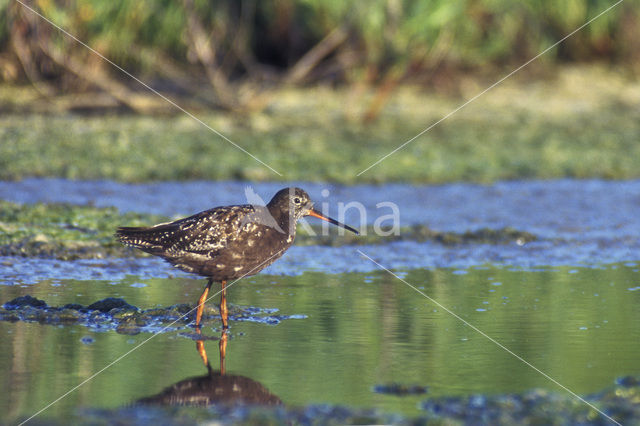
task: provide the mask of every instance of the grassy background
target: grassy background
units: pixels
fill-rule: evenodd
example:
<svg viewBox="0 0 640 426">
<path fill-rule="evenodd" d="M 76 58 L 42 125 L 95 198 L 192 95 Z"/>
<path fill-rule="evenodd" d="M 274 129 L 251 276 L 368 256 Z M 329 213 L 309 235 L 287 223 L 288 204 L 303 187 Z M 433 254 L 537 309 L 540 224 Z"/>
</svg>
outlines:
<svg viewBox="0 0 640 426">
<path fill-rule="evenodd" d="M 565 68 L 547 79 L 529 82 L 526 76 L 510 79 L 438 125 L 369 171 L 357 176 L 363 170 L 482 90 L 489 83 L 463 80 L 461 87 L 466 91 L 461 98 L 428 95 L 415 87 L 404 87 L 398 90 L 384 108 L 378 121 L 368 124 L 350 118 L 358 112 L 359 99 L 353 99 L 350 92 L 320 88 L 281 90 L 271 107 L 260 113 L 241 117 L 231 114 L 201 112 L 199 117 L 282 174 L 277 175 L 195 121 L 184 115 L 157 117 L 130 115 L 91 116 L 6 114 L 0 117 L 0 179 L 17 179 L 27 176 L 55 176 L 76 179 L 109 179 L 134 182 L 156 180 L 217 179 L 334 181 L 343 183 L 400 181 L 420 183 L 463 181 L 491 182 L 500 179 L 590 177 L 616 179 L 640 177 L 640 108 L 640 84 L 614 71 L 598 67 Z M 17 99 L 9 90 L 1 96 Z"/>
<path fill-rule="evenodd" d="M 591 177 L 618 179 L 639 177 L 640 91 L 637 75 L 640 52 L 640 3 L 623 2 L 505 82 L 365 173 L 361 172 L 508 73 L 613 4 L 604 0 L 506 2 L 502 0 L 340 2 L 313 0 L 286 0 L 275 2 L 205 0 L 124 2 L 40 0 L 31 3 L 39 12 L 188 109 L 211 126 L 280 173 L 275 173 L 147 90 L 125 78 L 123 74 L 15 2 L 0 3 L 0 39 L 0 112 L 0 180 L 37 176 L 130 181 L 203 179 L 310 180 L 348 183 L 396 181 L 426 183 L 532 178 Z M 302 60 L 336 31 L 343 35 L 299 80 L 289 78 Z"/>
<path fill-rule="evenodd" d="M 522 63 L 614 4 L 612 0 L 575 0 L 559 2 L 552 0 L 516 2 L 505 0 L 432 0 L 428 1 L 394 0 L 356 1 L 316 0 L 284 0 L 273 2 L 222 0 L 106 2 L 101 0 L 40 0 L 29 3 L 38 11 L 128 70 L 148 78 L 167 77 L 161 63 L 197 73 L 204 79 L 207 72 L 199 66 L 193 32 L 196 24 L 201 26 L 205 42 L 212 46 L 210 62 L 227 78 L 272 79 L 279 74 L 286 73 L 298 60 L 337 28 L 343 29 L 347 35 L 322 61 L 311 79 L 317 81 L 338 81 L 353 83 L 363 79 L 380 80 L 389 74 L 415 75 L 425 73 L 445 74 L 452 71 Z M 584 61 L 598 59 L 631 64 L 640 57 L 640 3 L 624 2 L 576 34 L 543 59 L 549 62 Z M 59 78 L 65 74 L 64 68 L 47 57 L 48 43 L 57 45 L 68 57 L 91 63 L 91 67 L 102 66 L 85 48 L 59 34 L 16 2 L 0 2 L 0 53 L 6 53 L 5 60 L 20 66 L 11 52 L 22 53 L 33 61 L 32 73 L 47 78 Z M 65 83 L 70 86 L 78 85 L 78 79 L 67 75 Z M 5 72 L 0 78 L 11 80 L 20 73 Z M 105 65 L 106 72 L 119 73 Z M 15 40 L 23 40 L 18 47 Z"/>
</svg>

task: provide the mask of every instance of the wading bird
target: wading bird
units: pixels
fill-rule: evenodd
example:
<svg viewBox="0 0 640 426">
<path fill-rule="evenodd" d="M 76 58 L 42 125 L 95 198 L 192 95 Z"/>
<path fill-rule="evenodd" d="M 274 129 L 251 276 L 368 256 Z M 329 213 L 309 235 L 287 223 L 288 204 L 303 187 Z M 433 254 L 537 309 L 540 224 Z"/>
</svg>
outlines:
<svg viewBox="0 0 640 426">
<path fill-rule="evenodd" d="M 199 328 L 205 301 L 213 282 L 221 282 L 220 314 L 224 330 L 228 327 L 228 311 L 226 301 L 226 288 L 227 282 L 256 274 L 279 258 L 293 244 L 296 233 L 296 222 L 304 216 L 316 217 L 358 234 L 356 230 L 322 214 L 313 208 L 313 203 L 306 192 L 299 188 L 286 188 L 277 192 L 266 206 L 240 205 L 217 207 L 186 218 L 149 227 L 119 227 L 115 235 L 123 244 L 137 248 L 162 258 L 181 270 L 207 277 L 208 281 L 198 301 L 196 316 L 196 328 Z"/>
</svg>

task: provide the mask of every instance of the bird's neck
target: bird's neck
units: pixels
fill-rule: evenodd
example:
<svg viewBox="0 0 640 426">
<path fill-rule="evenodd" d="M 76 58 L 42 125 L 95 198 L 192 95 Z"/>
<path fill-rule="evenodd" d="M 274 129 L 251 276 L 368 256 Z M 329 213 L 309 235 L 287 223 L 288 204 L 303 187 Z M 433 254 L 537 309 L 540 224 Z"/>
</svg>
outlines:
<svg viewBox="0 0 640 426">
<path fill-rule="evenodd" d="M 269 208 L 270 213 L 280 228 L 283 232 L 289 235 L 295 235 L 296 231 L 296 221 L 294 217 L 288 213 L 289 211 L 278 209 L 273 209 Z"/>
</svg>

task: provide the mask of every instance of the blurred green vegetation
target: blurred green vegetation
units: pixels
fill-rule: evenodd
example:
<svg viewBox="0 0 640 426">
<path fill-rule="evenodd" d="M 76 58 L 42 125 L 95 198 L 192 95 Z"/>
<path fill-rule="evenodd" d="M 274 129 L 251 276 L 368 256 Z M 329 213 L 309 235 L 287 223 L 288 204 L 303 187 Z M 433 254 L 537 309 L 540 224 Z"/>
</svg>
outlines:
<svg viewBox="0 0 640 426">
<path fill-rule="evenodd" d="M 636 159 L 640 158 L 637 71 L 640 55 L 640 3 L 627 1 L 616 6 L 505 83 L 522 78 L 516 88 L 504 84 L 446 120 L 366 173 L 358 174 L 505 75 L 613 4 L 603 0 L 505 2 L 496 0 L 347 2 L 310 0 L 268 2 L 240 1 L 169 0 L 129 2 L 38 0 L 30 4 L 46 17 L 181 105 L 283 175 L 278 176 L 193 120 L 175 114 L 179 111 L 13 0 L 0 4 L 0 112 L 0 180 L 38 176 L 129 181 L 202 179 L 285 180 L 320 180 L 346 183 L 399 181 L 425 183 L 532 178 L 637 178 L 640 174 Z M 577 61 L 597 61 L 606 72 L 595 72 Z M 148 116 L 115 115 L 123 110 L 141 112 Z M 32 82 L 34 90 L 24 90 L 24 81 Z"/>
<path fill-rule="evenodd" d="M 424 94 L 412 87 L 403 87 L 392 96 L 376 121 L 366 125 L 348 116 L 358 111 L 350 92 L 318 88 L 283 91 L 266 111 L 243 117 L 234 114 L 202 113 L 200 118 L 283 175 L 277 175 L 187 116 L 154 117 L 134 115 L 104 115 L 100 116 L 7 114 L 0 116 L 0 179 L 9 180 L 30 176 L 53 176 L 74 179 L 110 179 L 127 182 L 204 179 L 311 181 L 328 181 L 345 183 L 398 181 L 418 183 L 437 183 L 457 181 L 489 182 L 507 179 L 593 178 L 624 179 L 640 177 L 638 135 L 640 131 L 640 86 L 609 70 L 577 68 L 558 73 L 547 83 L 510 80 L 455 114 L 363 174 L 356 175 L 461 105 L 460 99 Z M 476 94 L 479 86 L 466 82 L 461 86 Z"/>
<path fill-rule="evenodd" d="M 206 85 L 207 79 L 216 94 L 224 98 L 225 84 L 240 79 L 264 84 L 314 82 L 377 84 L 408 77 L 440 86 L 456 72 L 519 65 L 571 32 L 613 4 L 610 0 L 533 1 L 513 2 L 502 0 L 382 0 L 370 1 L 284 0 L 276 2 L 213 0 L 110 2 L 99 0 L 38 0 L 28 3 L 44 16 L 135 75 L 141 76 L 160 87 L 189 92 L 189 85 Z M 93 85 L 84 73 L 89 70 L 95 84 L 97 68 L 122 80 L 127 79 L 111 66 L 98 59 L 84 47 L 59 32 L 17 2 L 8 1 L 0 5 L 0 57 L 5 67 L 0 80 L 17 81 L 26 79 L 58 80 L 62 86 L 80 88 Z M 542 59 L 548 63 L 601 60 L 632 65 L 640 58 L 640 2 L 624 2 L 579 31 Z"/>
</svg>

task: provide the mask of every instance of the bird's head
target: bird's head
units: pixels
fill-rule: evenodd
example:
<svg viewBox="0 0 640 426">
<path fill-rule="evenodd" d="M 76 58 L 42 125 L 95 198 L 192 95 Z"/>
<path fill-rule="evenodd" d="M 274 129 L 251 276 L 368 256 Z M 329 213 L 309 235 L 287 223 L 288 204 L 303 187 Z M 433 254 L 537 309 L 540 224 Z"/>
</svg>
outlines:
<svg viewBox="0 0 640 426">
<path fill-rule="evenodd" d="M 306 191 L 295 187 L 289 187 L 281 190 L 276 193 L 268 205 L 268 210 L 273 213 L 280 212 L 286 214 L 292 219 L 291 223 L 295 224 L 299 219 L 305 216 L 312 216 L 326 221 L 330 223 L 358 234 L 358 231 L 329 217 L 324 215 L 313 208 L 314 205 Z"/>
</svg>

